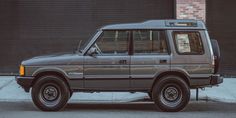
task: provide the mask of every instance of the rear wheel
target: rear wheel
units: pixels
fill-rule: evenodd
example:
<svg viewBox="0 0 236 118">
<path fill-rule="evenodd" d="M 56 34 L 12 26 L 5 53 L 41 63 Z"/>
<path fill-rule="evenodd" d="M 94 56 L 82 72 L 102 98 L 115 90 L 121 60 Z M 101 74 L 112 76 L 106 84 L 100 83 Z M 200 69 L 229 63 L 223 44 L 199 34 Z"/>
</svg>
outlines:
<svg viewBox="0 0 236 118">
<path fill-rule="evenodd" d="M 188 103 L 190 98 L 190 90 L 188 86 L 185 81 L 181 78 L 177 76 L 168 76 L 161 78 L 154 86 L 152 92 L 152 97 L 155 103 L 155 105 L 163 111 L 174 112 L 182 110 Z"/>
<path fill-rule="evenodd" d="M 62 78 L 57 76 L 51 75 L 46 75 L 48 76 L 43 76 L 38 79 L 32 88 L 32 92 L 31 93 L 34 104 L 40 109 L 44 111 L 57 111 L 61 109 L 66 105 L 68 100 L 70 96 L 70 92 L 67 85 L 66 84 L 62 79 Z"/>
</svg>

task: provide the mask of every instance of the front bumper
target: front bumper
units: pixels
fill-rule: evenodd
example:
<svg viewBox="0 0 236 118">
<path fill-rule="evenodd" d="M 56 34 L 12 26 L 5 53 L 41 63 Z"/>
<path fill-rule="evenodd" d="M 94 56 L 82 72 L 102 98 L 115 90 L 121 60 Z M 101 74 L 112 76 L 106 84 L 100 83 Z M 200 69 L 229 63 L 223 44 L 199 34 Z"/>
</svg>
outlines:
<svg viewBox="0 0 236 118">
<path fill-rule="evenodd" d="M 18 84 L 26 91 L 24 92 L 29 92 L 30 88 L 32 85 L 32 84 L 34 77 L 28 77 L 16 76 L 15 79 Z"/>
</svg>

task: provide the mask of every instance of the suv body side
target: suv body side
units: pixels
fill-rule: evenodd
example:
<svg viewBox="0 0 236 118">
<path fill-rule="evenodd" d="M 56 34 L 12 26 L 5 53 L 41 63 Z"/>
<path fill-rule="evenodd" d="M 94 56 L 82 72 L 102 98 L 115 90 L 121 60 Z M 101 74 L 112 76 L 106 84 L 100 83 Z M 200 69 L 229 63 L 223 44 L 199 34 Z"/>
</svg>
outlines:
<svg viewBox="0 0 236 118">
<path fill-rule="evenodd" d="M 74 92 L 79 91 L 124 91 L 135 92 L 139 91 L 146 92 L 157 107 L 164 111 L 169 111 L 173 112 L 182 110 L 188 103 L 190 99 L 190 88 L 196 88 L 217 85 L 223 82 L 223 78 L 217 73 L 220 56 L 219 48 L 216 40 L 210 40 L 206 27 L 202 21 L 188 20 L 152 20 L 141 23 L 137 23 L 110 25 L 101 28 L 90 41 L 83 50 L 75 53 L 50 55 L 37 57 L 23 61 L 20 67 L 20 76 L 16 76 L 16 82 L 20 85 L 28 92 L 32 88 L 31 94 L 33 102 L 39 109 L 47 111 L 56 111 L 64 108 L 67 102 Z"/>
<path fill-rule="evenodd" d="M 165 24 L 173 22 L 170 20 L 159 20 L 157 21 L 149 21 L 142 23 L 132 24 L 110 25 L 101 28 L 98 31 L 86 46 L 82 52 L 80 53 L 57 55 L 42 56 L 33 58 L 22 62 L 22 65 L 25 65 L 25 75 L 16 78 L 18 82 L 27 92 L 31 88 L 35 80 L 39 76 L 46 73 L 51 73 L 58 74 L 63 77 L 73 91 L 80 90 L 103 91 L 103 90 L 130 91 L 150 91 L 155 81 L 162 76 L 170 74 L 176 74 L 185 78 L 190 87 L 192 88 L 218 84 L 222 82 L 219 78 L 219 74 L 214 75 L 214 66 L 213 68 L 214 57 L 209 36 L 204 24 L 200 21 L 195 21 L 199 27 L 172 27 Z M 134 31 L 141 30 L 146 30 L 161 31 L 165 32 L 165 35 L 168 52 L 163 54 L 153 54 L 135 55 L 133 51 L 133 46 L 134 44 L 133 37 L 129 36 L 128 42 L 128 54 L 120 56 L 92 56 L 88 54 L 92 46 L 104 31 L 111 30 L 115 31 L 126 30 L 130 32 L 130 36 Z M 201 41 L 203 45 L 204 53 L 202 54 L 178 54 L 176 46 L 173 36 L 173 32 L 195 32 L 199 33 Z M 213 78 L 217 82 L 211 83 Z M 183 23 L 188 22 L 184 20 Z"/>
</svg>

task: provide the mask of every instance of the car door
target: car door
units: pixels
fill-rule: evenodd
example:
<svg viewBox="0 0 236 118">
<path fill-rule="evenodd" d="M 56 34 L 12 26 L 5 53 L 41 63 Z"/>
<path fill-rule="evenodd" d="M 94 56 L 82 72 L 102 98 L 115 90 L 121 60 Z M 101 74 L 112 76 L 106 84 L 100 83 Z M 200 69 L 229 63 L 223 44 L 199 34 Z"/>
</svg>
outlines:
<svg viewBox="0 0 236 118">
<path fill-rule="evenodd" d="M 128 51 L 129 53 L 129 31 L 117 31 L 113 30 L 115 31 L 103 31 L 103 32 L 91 47 L 88 52 L 84 57 L 84 87 L 88 89 L 110 90 L 120 90 L 129 89 L 130 85 L 129 71 L 130 67 L 130 57 Z M 95 51 L 95 53 L 91 52 L 89 51 Z"/>
<path fill-rule="evenodd" d="M 159 30 L 136 30 L 132 32 L 133 42 L 133 53 L 131 56 L 131 64 L 130 69 L 132 81 L 131 79 L 131 86 L 134 90 L 135 89 L 145 90 L 150 88 L 156 76 L 157 75 L 163 72 L 171 70 L 170 69 L 170 57 L 167 44 L 165 31 Z"/>
</svg>

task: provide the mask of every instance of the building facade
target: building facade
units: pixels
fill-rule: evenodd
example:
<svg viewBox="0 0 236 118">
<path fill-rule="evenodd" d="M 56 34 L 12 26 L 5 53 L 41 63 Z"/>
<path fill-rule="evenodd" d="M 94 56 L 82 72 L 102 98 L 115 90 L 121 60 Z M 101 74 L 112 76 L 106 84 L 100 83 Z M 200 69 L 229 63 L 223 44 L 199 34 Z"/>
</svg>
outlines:
<svg viewBox="0 0 236 118">
<path fill-rule="evenodd" d="M 177 19 L 197 19 L 201 20 L 206 21 L 206 5 L 205 0 L 176 0 L 176 13 Z"/>
<path fill-rule="evenodd" d="M 117 23 L 138 22 L 154 19 L 194 19 L 203 20 L 206 24 L 211 37 L 212 38 L 218 40 L 220 46 L 222 58 L 221 59 L 220 72 L 225 75 L 234 76 L 236 75 L 236 64 L 234 61 L 234 57 L 236 57 L 236 53 L 234 53 L 236 42 L 235 38 L 236 32 L 236 26 L 234 22 L 236 21 L 236 15 L 234 15 L 236 0 L 229 0 L 225 2 L 221 0 L 124 0 L 52 0 L 0 0 L 0 56 L 0 75 L 18 74 L 18 66 L 22 60 L 35 56 L 61 52 L 73 52 L 76 48 L 80 41 L 86 42 L 97 29 L 104 25 Z"/>
</svg>

